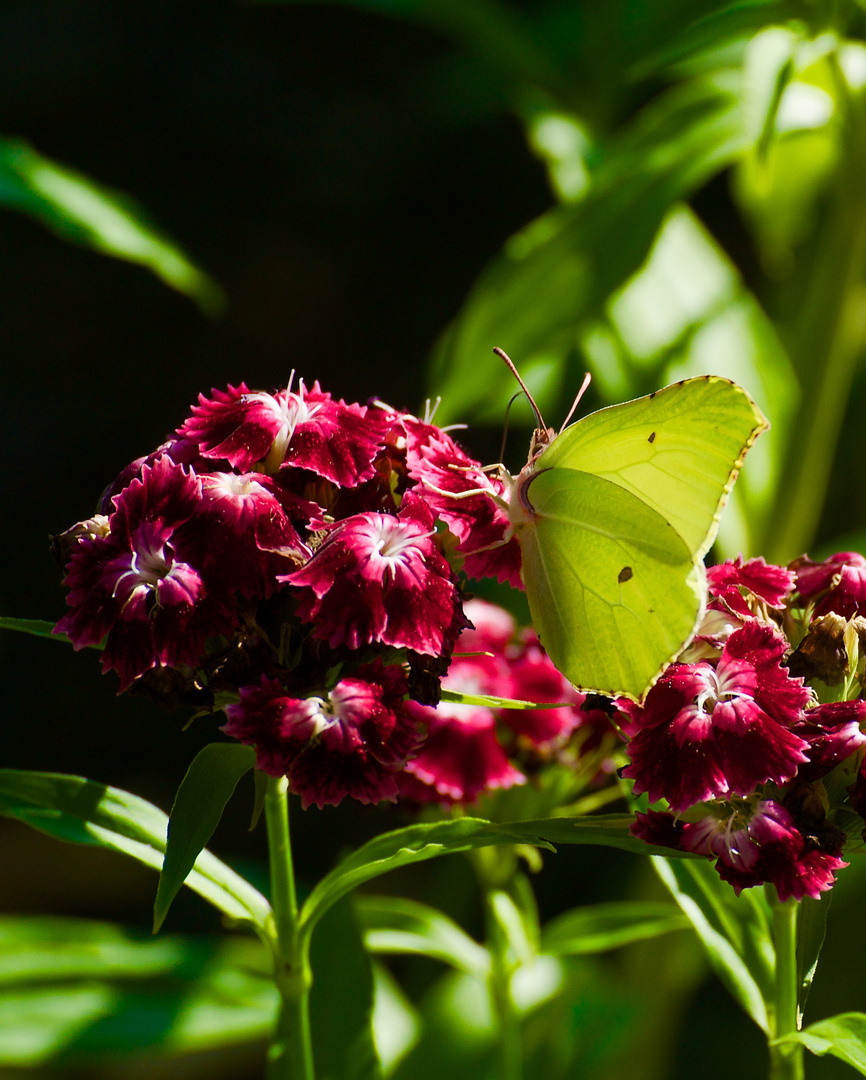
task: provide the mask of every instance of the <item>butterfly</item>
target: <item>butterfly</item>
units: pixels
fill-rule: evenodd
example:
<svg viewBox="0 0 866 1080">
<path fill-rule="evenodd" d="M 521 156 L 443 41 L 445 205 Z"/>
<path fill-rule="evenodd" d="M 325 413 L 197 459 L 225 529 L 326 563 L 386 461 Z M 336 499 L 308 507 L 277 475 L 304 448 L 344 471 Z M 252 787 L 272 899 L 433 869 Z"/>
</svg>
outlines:
<svg viewBox="0 0 866 1080">
<path fill-rule="evenodd" d="M 590 413 L 558 434 L 547 428 L 521 380 L 539 423 L 532 441 L 528 463 L 510 485 L 509 518 L 521 548 L 522 572 L 534 629 L 555 666 L 579 689 L 640 700 L 695 634 L 706 607 L 707 589 L 703 559 L 716 535 L 720 514 L 748 449 L 769 424 L 747 392 L 726 378 L 708 375 L 677 382 L 647 396 Z M 520 381 L 514 366 L 501 350 L 497 350 Z"/>
</svg>

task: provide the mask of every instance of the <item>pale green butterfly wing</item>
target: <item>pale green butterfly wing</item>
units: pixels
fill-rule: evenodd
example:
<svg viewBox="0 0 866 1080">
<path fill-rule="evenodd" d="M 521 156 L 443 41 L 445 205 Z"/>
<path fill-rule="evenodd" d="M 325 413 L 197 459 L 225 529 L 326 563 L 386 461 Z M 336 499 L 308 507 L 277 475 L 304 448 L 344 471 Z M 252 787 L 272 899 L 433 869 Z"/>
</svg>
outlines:
<svg viewBox="0 0 866 1080">
<path fill-rule="evenodd" d="M 705 603 L 705 574 L 678 533 L 662 516 L 631 493 L 605 479 L 584 472 L 559 468 L 536 473 L 525 492 L 535 511 L 535 527 L 519 531 L 524 575 L 533 623 L 552 661 L 576 686 L 612 695 L 624 694 L 638 699 L 693 633 Z"/>
<path fill-rule="evenodd" d="M 646 397 L 598 411 L 586 417 L 555 438 L 521 474 L 511 505 L 512 522 L 522 547 L 523 575 L 534 623 L 553 662 L 577 686 L 613 695 L 623 694 L 640 699 L 691 638 L 703 613 L 706 588 L 702 560 L 716 533 L 719 515 L 748 448 L 768 423 L 746 392 L 726 379 L 709 375 L 675 384 Z"/>
<path fill-rule="evenodd" d="M 747 392 L 727 379 L 706 375 L 674 384 L 643 398 L 606 408 L 587 416 L 558 436 L 534 463 L 537 469 L 564 467 L 589 472 L 612 481 L 658 511 L 678 532 L 696 557 L 704 557 L 717 532 L 718 518 L 746 452 L 768 423 Z"/>
</svg>

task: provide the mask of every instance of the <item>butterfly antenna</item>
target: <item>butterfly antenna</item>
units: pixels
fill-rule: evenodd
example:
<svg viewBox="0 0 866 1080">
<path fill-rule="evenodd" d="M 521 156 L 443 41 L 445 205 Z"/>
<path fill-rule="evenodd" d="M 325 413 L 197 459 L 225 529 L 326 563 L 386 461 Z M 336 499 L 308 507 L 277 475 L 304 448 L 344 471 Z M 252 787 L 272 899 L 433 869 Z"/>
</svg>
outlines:
<svg viewBox="0 0 866 1080">
<path fill-rule="evenodd" d="M 583 382 L 566 417 L 561 430 L 564 430 L 568 425 L 581 399 L 589 385 L 591 380 L 591 374 L 587 372 L 584 377 Z"/>
<path fill-rule="evenodd" d="M 510 410 L 514 403 L 523 391 L 517 391 L 511 398 L 506 406 L 503 427 L 501 444 L 499 456 L 499 461 L 503 461 L 504 459 L 508 430 Z"/>
<path fill-rule="evenodd" d="M 525 395 L 534 413 L 539 429 L 542 431 L 546 430 L 542 416 L 538 407 L 534 399 L 525 384 L 514 364 L 505 352 L 500 347 L 494 347 L 493 351 L 497 355 L 504 361 L 520 386 L 522 391 Z"/>
</svg>

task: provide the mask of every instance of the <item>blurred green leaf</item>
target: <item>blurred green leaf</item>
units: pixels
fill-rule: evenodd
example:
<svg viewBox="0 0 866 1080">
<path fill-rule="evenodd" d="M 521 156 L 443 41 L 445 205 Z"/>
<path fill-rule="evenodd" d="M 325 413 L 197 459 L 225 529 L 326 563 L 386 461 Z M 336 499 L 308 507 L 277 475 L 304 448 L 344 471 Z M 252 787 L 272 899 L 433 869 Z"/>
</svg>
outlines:
<svg viewBox="0 0 866 1080">
<path fill-rule="evenodd" d="M 571 910 L 550 921 L 543 927 L 541 944 L 543 951 L 557 956 L 581 955 L 606 951 L 689 927 L 689 920 L 672 905 L 638 901 L 624 901 L 592 905 Z"/>
<path fill-rule="evenodd" d="M 771 323 L 724 252 L 690 210 L 681 204 L 669 213 L 643 267 L 620 289 L 614 292 L 606 303 L 603 318 L 593 324 L 583 340 L 584 351 L 607 398 L 615 400 L 635 392 L 652 392 L 662 384 L 700 374 L 718 374 L 734 380 L 754 396 L 759 406 L 770 415 L 771 428 L 750 451 L 721 521 L 716 549 L 724 556 L 759 551 L 769 525 L 769 494 L 779 485 L 785 451 L 800 394 L 792 365 Z"/>
<path fill-rule="evenodd" d="M 241 776 L 254 767 L 255 750 L 237 743 L 213 743 L 203 748 L 192 762 L 178 790 L 168 823 L 166 852 L 154 906 L 154 933 L 159 930 L 174 898 L 180 890 L 201 852 L 210 839 Z"/>
<path fill-rule="evenodd" d="M 121 790 L 79 777 L 58 774 L 0 769 L 0 814 L 13 818 L 57 839 L 118 850 L 153 868 L 160 869 L 164 859 L 168 819 L 161 810 L 144 800 Z M 209 852 L 202 851 L 185 884 L 232 919 L 251 922 L 257 927 L 263 927 L 271 910 L 267 900 L 246 881 Z"/>
<path fill-rule="evenodd" d="M 671 208 L 738 156 L 746 140 L 739 105 L 736 71 L 721 71 L 672 88 L 641 111 L 630 127 L 607 146 L 586 199 L 549 212 L 509 240 L 502 255 L 488 266 L 476 282 L 460 314 L 438 342 L 432 361 L 429 386 L 444 398 L 437 420 L 448 423 L 456 419 L 500 419 L 514 390 L 509 372 L 490 351 L 497 344 L 514 359 L 533 393 L 539 390 L 533 370 L 555 371 L 538 403 L 543 409 L 552 406 L 569 369 L 574 370 L 579 333 L 588 320 L 598 318 L 609 295 L 636 272 L 647 255 L 662 221 Z"/>
<path fill-rule="evenodd" d="M 842 1014 L 817 1022 L 800 1031 L 778 1040 L 780 1044 L 799 1042 L 804 1045 L 814 1054 L 821 1056 L 829 1054 L 845 1062 L 862 1075 L 866 1075 L 866 1014 L 853 1012 Z"/>
<path fill-rule="evenodd" d="M 373 1037 L 373 981 L 369 958 L 364 949 L 360 932 L 351 903 L 344 899 L 325 914 L 311 942 L 311 965 L 314 975 L 310 1004 L 313 1051 L 317 1080 L 381 1080 L 382 1073 Z"/>
<path fill-rule="evenodd" d="M 796 250 L 817 224 L 816 202 L 825 192 L 842 158 L 843 126 L 838 117 L 839 89 L 834 70 L 838 41 L 827 33 L 817 40 L 805 40 L 803 33 L 784 27 L 771 27 L 748 44 L 745 67 L 747 87 L 743 105 L 755 115 L 754 125 L 760 128 L 759 137 L 738 163 L 733 176 L 733 191 L 754 234 L 764 266 L 771 277 L 783 277 L 793 270 Z M 774 100 L 760 100 L 769 96 L 768 84 L 774 83 Z"/>
<path fill-rule="evenodd" d="M 491 959 L 486 949 L 475 941 L 449 917 L 429 906 L 415 901 L 398 897 L 360 895 L 354 900 L 367 948 L 376 953 L 414 953 L 438 959 L 481 980 L 488 976 Z"/>
<path fill-rule="evenodd" d="M 168 937 L 159 940 L 143 939 L 118 926 L 73 919 L 0 918 L 0 1064 L 28 1068 L 51 1061 L 68 1064 L 149 1053 L 170 1054 L 202 1050 L 265 1038 L 274 1020 L 277 996 L 271 979 L 268 955 L 259 942 L 250 938 L 205 939 Z"/>
<path fill-rule="evenodd" d="M 373 963 L 374 987 L 373 1029 L 376 1047 L 385 1075 L 390 1076 L 399 1062 L 417 1041 L 420 1029 L 420 1014 L 387 969 L 381 964 Z"/>
<path fill-rule="evenodd" d="M 689 861 L 653 858 L 653 863 L 658 874 L 693 926 L 714 970 L 731 995 L 765 1033 L 770 1031 L 766 1002 L 773 1001 L 775 953 L 766 905 L 762 905 L 755 890 L 744 890 L 738 898 L 728 883 L 722 881 L 708 860 Z"/>
<path fill-rule="evenodd" d="M 108 254 L 145 266 L 168 285 L 194 299 L 206 314 L 216 314 L 224 307 L 225 299 L 218 285 L 190 261 L 181 249 L 149 222 L 142 208 L 127 196 L 100 185 L 81 174 L 46 158 L 24 142 L 0 138 L 0 203 L 31 215 L 65 239 L 72 240 Z"/>
</svg>

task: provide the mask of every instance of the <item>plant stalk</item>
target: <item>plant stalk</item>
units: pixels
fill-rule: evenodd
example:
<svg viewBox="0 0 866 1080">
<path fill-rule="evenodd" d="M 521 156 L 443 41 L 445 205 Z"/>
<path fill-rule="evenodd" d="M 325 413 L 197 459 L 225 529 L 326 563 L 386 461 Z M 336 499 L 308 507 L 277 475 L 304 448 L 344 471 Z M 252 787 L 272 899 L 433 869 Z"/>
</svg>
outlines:
<svg viewBox="0 0 866 1080">
<path fill-rule="evenodd" d="M 290 842 L 288 806 L 288 780 L 268 778 L 264 809 L 268 840 L 271 899 L 273 914 L 272 941 L 275 980 L 280 996 L 280 1009 L 273 1038 L 268 1050 L 266 1080 L 314 1080 L 313 1060 L 309 1013 L 309 997 L 312 978 L 307 947 L 298 934 L 298 909 Z"/>
<path fill-rule="evenodd" d="M 799 903 L 791 898 L 782 904 L 776 897 L 771 904 L 773 916 L 773 932 L 776 955 L 775 988 L 775 1000 L 772 1018 L 771 1039 L 769 1045 L 770 1063 L 769 1080 L 804 1080 L 803 1045 L 797 1042 L 781 1044 L 776 1041 L 787 1035 L 795 1033 L 799 1030 L 797 959 L 796 954 Z M 776 891 L 768 889 L 771 895 Z"/>
<path fill-rule="evenodd" d="M 497 909 L 496 897 L 502 890 L 503 868 L 499 861 L 500 853 L 491 849 L 481 849 L 473 853 L 473 864 L 484 894 L 486 934 L 491 963 L 488 978 L 489 997 L 497 1030 L 497 1042 L 499 1065 L 497 1076 L 502 1080 L 523 1080 L 523 1045 L 520 1014 L 512 997 L 511 983 L 516 964 L 509 945 L 509 936 Z M 503 874 L 506 880 L 514 873 L 512 867 Z"/>
</svg>

